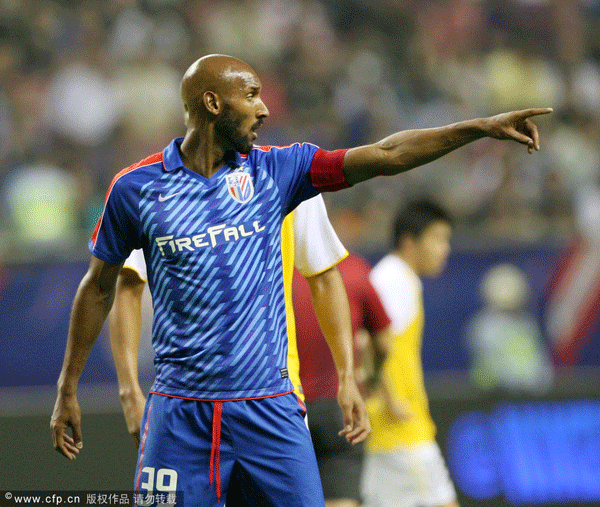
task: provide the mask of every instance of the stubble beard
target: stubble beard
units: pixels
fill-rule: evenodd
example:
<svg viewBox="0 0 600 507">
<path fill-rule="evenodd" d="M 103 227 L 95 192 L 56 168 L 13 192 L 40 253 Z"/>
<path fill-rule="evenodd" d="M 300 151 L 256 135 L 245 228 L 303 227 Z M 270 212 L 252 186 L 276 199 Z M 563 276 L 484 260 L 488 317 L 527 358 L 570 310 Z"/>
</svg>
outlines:
<svg viewBox="0 0 600 507">
<path fill-rule="evenodd" d="M 241 119 L 233 115 L 231 107 L 225 103 L 222 115 L 217 120 L 215 124 L 215 130 L 219 138 L 223 141 L 225 149 L 235 151 L 244 154 L 248 154 L 253 147 L 253 143 L 247 137 L 241 133 Z"/>
</svg>

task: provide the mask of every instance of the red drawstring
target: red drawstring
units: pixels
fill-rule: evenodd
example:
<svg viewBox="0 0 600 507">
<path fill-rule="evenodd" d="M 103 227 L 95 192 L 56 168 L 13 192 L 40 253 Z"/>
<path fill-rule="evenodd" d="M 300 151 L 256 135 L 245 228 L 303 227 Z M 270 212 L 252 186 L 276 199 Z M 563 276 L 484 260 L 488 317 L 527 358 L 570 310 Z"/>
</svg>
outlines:
<svg viewBox="0 0 600 507">
<path fill-rule="evenodd" d="M 209 483 L 212 487 L 213 479 L 213 471 L 216 476 L 216 492 L 218 501 L 220 501 L 221 490 L 220 467 L 220 445 L 221 427 L 222 405 L 222 401 L 215 401 L 214 406 L 212 436 L 211 456 L 210 461 L 210 478 Z"/>
</svg>

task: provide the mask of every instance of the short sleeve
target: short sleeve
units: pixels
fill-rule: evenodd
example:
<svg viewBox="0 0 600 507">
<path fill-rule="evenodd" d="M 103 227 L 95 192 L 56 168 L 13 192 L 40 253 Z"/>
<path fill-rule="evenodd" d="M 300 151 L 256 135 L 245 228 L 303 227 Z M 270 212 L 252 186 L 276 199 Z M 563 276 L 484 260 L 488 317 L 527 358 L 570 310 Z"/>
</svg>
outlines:
<svg viewBox="0 0 600 507">
<path fill-rule="evenodd" d="M 124 178 L 117 176 L 109 188 L 107 195 L 103 212 L 98 222 L 88 245 L 92 255 L 108 263 L 119 264 L 125 260 L 133 249 L 140 248 L 139 219 L 137 211 L 137 200 L 133 191 L 128 189 Z"/>
<path fill-rule="evenodd" d="M 421 289 L 421 285 L 417 276 L 407 267 L 403 261 L 392 255 L 388 255 L 374 267 L 370 274 L 370 280 L 378 295 L 388 316 L 391 320 L 392 331 L 396 333 L 404 332 L 415 318 L 418 312 Z"/>
<path fill-rule="evenodd" d="M 328 218 L 326 208 L 322 197 L 319 195 L 301 203 L 293 214 L 294 226 L 295 266 L 303 276 L 314 276 L 334 266 L 349 254 L 337 236 Z"/>
<path fill-rule="evenodd" d="M 148 277 L 147 274 L 147 268 L 144 256 L 142 249 L 134 249 L 131 253 L 125 262 L 123 267 L 129 268 L 137 273 L 140 279 L 146 282 Z"/>
<path fill-rule="evenodd" d="M 282 201 L 282 213 L 284 217 L 297 207 L 301 202 L 317 195 L 319 191 L 312 185 L 310 171 L 313 158 L 318 147 L 309 143 L 297 143 L 284 147 L 267 146 L 254 148 L 249 156 L 252 163 L 267 171 L 279 189 Z"/>
</svg>

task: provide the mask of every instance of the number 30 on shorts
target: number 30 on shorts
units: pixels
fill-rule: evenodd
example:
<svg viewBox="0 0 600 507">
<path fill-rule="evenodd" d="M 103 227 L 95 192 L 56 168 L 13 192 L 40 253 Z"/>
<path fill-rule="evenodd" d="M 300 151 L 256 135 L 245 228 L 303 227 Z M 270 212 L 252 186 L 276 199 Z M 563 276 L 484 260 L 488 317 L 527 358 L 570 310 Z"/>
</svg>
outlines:
<svg viewBox="0 0 600 507">
<path fill-rule="evenodd" d="M 145 489 L 150 494 L 156 489 L 157 492 L 163 492 L 167 493 L 172 492 L 176 492 L 178 475 L 174 469 L 161 468 L 157 470 L 153 467 L 144 467 L 141 472 L 147 474 L 147 480 L 141 484 L 141 488 Z"/>
</svg>

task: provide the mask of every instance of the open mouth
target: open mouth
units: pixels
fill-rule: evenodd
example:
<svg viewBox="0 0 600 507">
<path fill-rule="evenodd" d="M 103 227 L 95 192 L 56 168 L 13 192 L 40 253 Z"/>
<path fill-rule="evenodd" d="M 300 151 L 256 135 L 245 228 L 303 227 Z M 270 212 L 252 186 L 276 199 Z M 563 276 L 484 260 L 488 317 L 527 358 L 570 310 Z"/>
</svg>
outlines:
<svg viewBox="0 0 600 507">
<path fill-rule="evenodd" d="M 262 125 L 263 124 L 263 120 L 261 119 L 254 124 L 253 124 L 250 130 L 251 130 L 252 141 L 253 140 L 255 140 L 258 136 L 256 132 Z"/>
</svg>

